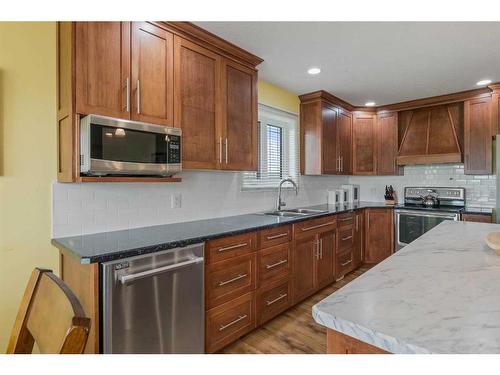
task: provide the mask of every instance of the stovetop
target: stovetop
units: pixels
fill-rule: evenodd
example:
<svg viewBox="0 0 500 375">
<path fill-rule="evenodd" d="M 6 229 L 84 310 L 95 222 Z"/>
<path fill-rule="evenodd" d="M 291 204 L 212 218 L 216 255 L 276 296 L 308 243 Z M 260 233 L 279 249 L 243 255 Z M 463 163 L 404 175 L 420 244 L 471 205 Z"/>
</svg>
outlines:
<svg viewBox="0 0 500 375">
<path fill-rule="evenodd" d="M 404 192 L 404 204 L 398 205 L 398 208 L 402 209 L 421 210 L 426 211 L 459 213 L 463 211 L 465 207 L 465 188 L 449 187 L 405 187 Z M 425 206 L 420 202 L 422 201 L 421 197 L 426 195 L 431 194 L 435 196 L 439 199 L 439 205 L 432 207 Z"/>
</svg>

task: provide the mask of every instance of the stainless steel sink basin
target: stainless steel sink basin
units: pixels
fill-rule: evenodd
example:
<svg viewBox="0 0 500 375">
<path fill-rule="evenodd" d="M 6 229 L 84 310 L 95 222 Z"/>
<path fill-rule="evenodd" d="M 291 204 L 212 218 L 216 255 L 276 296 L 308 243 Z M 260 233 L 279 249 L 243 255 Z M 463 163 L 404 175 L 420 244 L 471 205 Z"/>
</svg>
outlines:
<svg viewBox="0 0 500 375">
<path fill-rule="evenodd" d="M 263 214 L 266 215 L 283 217 L 293 217 L 306 216 L 309 214 L 300 213 L 296 212 L 278 211 L 274 211 L 270 212 L 267 212 Z"/>
<path fill-rule="evenodd" d="M 299 208 L 297 209 L 293 209 L 281 210 L 283 211 L 296 213 L 305 214 L 318 214 L 325 213 L 328 211 L 321 210 L 309 209 Z"/>
<path fill-rule="evenodd" d="M 325 213 L 328 211 L 309 209 L 297 208 L 299 209 L 289 209 L 277 211 L 267 212 L 263 214 L 267 215 L 285 217 L 296 217 L 313 215 L 318 214 Z"/>
</svg>

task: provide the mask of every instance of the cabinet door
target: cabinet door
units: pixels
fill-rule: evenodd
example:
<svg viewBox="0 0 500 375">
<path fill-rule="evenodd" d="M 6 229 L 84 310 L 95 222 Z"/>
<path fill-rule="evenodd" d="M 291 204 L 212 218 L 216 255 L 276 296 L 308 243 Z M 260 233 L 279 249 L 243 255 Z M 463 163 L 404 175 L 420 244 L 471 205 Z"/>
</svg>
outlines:
<svg viewBox="0 0 500 375">
<path fill-rule="evenodd" d="M 355 214 L 354 230 L 353 253 L 353 268 L 358 268 L 362 264 L 363 260 L 363 254 L 364 242 L 363 244 L 364 236 L 364 211 L 357 211 Z"/>
<path fill-rule="evenodd" d="M 182 129 L 183 165 L 184 169 L 217 169 L 222 158 L 222 135 L 220 131 L 220 80 L 221 57 L 215 53 L 177 36 L 174 38 L 175 48 L 174 56 L 175 76 L 175 126 Z"/>
<path fill-rule="evenodd" d="M 396 165 L 396 160 L 398 149 L 398 117 L 397 112 L 392 112 L 388 113 L 382 113 L 378 115 L 376 128 L 377 128 L 376 134 L 377 138 L 377 175 L 396 175 L 400 173 L 400 168 Z"/>
<path fill-rule="evenodd" d="M 340 165 L 337 144 L 337 130 L 338 112 L 336 108 L 323 103 L 321 111 L 322 125 L 322 174 L 336 174 L 340 172 Z"/>
<path fill-rule="evenodd" d="M 222 71 L 222 105 L 224 138 L 223 143 L 224 148 L 222 168 L 227 170 L 248 171 L 253 171 L 257 169 L 257 74 L 255 70 L 243 66 L 228 60 L 224 60 Z"/>
<path fill-rule="evenodd" d="M 329 231 L 319 235 L 319 249 L 318 254 L 316 257 L 316 287 L 319 289 L 332 283 L 335 281 L 335 269 L 334 265 L 336 256 L 336 231 Z"/>
<path fill-rule="evenodd" d="M 173 126 L 173 35 L 163 29 L 146 22 L 132 22 L 132 31 L 131 59 L 132 63 L 132 91 L 131 95 L 132 107 L 132 118 L 136 120 Z"/>
<path fill-rule="evenodd" d="M 317 252 L 318 248 L 317 241 L 317 235 L 302 238 L 295 241 L 294 256 L 293 255 L 294 265 L 294 273 L 293 286 L 294 302 L 298 302 L 312 294 L 315 290 L 315 273 Z"/>
<path fill-rule="evenodd" d="M 392 209 L 380 208 L 375 208 L 371 209 L 366 209 L 365 224 L 365 246 L 364 259 L 365 263 L 378 263 L 392 254 L 394 245 L 393 213 Z"/>
<path fill-rule="evenodd" d="M 491 113 L 491 97 L 472 99 L 464 102 L 464 146 L 465 150 L 464 154 L 464 172 L 467 174 L 492 174 L 492 134 L 493 136 Z"/>
<path fill-rule="evenodd" d="M 76 90 L 76 111 L 80 114 L 93 114 L 128 119 L 130 115 L 127 97 L 130 89 L 130 22 L 76 22 L 75 74 Z"/>
<path fill-rule="evenodd" d="M 355 113 L 353 116 L 353 174 L 362 175 L 372 175 L 376 174 L 376 118 L 375 114 Z"/>
<path fill-rule="evenodd" d="M 338 117 L 337 136 L 337 140 L 338 154 L 340 158 L 340 174 L 347 175 L 352 174 L 352 115 L 348 112 L 339 108 Z"/>
</svg>

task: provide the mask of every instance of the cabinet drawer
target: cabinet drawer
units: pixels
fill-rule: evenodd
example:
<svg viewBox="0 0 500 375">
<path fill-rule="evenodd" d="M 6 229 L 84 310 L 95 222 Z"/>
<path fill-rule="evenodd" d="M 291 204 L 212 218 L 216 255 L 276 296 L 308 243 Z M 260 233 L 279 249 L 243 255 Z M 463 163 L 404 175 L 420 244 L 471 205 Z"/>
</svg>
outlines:
<svg viewBox="0 0 500 375">
<path fill-rule="evenodd" d="M 291 259 L 290 243 L 284 244 L 265 249 L 259 250 L 257 258 L 258 259 L 259 285 L 261 285 L 270 280 L 274 280 L 278 278 L 288 277 L 290 275 Z"/>
<path fill-rule="evenodd" d="M 206 308 L 209 309 L 254 290 L 256 285 L 256 254 L 249 254 L 236 258 L 219 262 L 208 266 L 206 273 Z"/>
<path fill-rule="evenodd" d="M 207 254 L 208 258 L 207 263 L 214 263 L 220 261 L 229 259 L 250 253 L 256 250 L 256 246 L 257 232 L 251 232 L 239 235 L 212 240 L 207 242 Z"/>
<path fill-rule="evenodd" d="M 348 227 L 343 227 L 338 229 L 338 241 L 337 252 L 340 252 L 352 249 L 353 245 L 354 237 L 354 229 L 353 225 Z"/>
<path fill-rule="evenodd" d="M 206 352 L 211 353 L 217 351 L 255 328 L 255 295 L 253 291 L 222 305 L 207 311 L 206 316 Z"/>
<path fill-rule="evenodd" d="M 353 250 L 349 250 L 344 252 L 337 254 L 336 259 L 336 277 L 337 279 L 341 278 L 347 273 L 351 271 L 353 267 Z"/>
<path fill-rule="evenodd" d="M 328 216 L 320 218 L 304 221 L 293 225 L 293 229 L 295 238 L 298 238 L 306 236 L 310 236 L 311 234 L 318 233 L 335 229 L 336 223 L 336 216 Z"/>
<path fill-rule="evenodd" d="M 271 319 L 285 310 L 292 304 L 291 291 L 291 282 L 287 279 L 282 280 L 278 280 L 271 283 L 265 287 L 259 289 L 257 296 L 257 321 L 259 325 L 262 324 Z"/>
<path fill-rule="evenodd" d="M 289 242 L 291 238 L 292 229 L 290 225 L 285 226 L 281 226 L 259 231 L 259 248 L 261 249 Z"/>
<path fill-rule="evenodd" d="M 339 214 L 337 220 L 339 229 L 341 227 L 352 225 L 351 226 L 354 224 L 354 219 L 355 215 L 354 213 L 346 213 L 342 214 Z"/>
</svg>

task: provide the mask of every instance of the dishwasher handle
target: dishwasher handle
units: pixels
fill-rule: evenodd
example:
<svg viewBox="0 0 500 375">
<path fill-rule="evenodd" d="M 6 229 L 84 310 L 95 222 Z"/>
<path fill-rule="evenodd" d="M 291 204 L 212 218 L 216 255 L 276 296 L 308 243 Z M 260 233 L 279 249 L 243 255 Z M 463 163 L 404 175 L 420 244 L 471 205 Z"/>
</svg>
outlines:
<svg viewBox="0 0 500 375">
<path fill-rule="evenodd" d="M 194 264 L 198 264 L 204 261 L 204 257 L 197 257 L 186 261 L 165 266 L 132 274 L 121 275 L 117 277 L 121 283 L 125 285 L 132 282 L 136 281 L 136 280 L 148 277 L 155 276 L 161 273 L 178 270 L 178 269 Z"/>
</svg>

